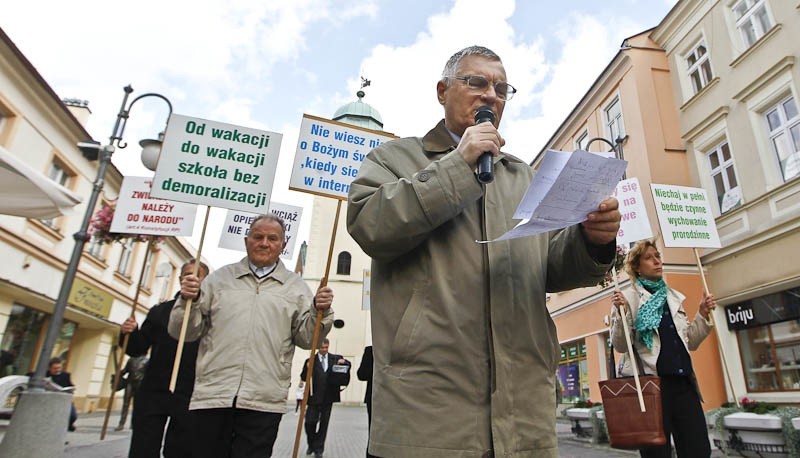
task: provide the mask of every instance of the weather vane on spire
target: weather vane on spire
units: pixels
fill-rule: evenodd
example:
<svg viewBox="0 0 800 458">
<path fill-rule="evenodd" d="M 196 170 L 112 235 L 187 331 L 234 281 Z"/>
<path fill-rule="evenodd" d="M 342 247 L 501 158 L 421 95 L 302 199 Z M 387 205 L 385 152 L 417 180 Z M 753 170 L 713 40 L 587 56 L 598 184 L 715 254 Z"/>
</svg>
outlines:
<svg viewBox="0 0 800 458">
<path fill-rule="evenodd" d="M 362 76 L 361 77 L 361 86 L 362 90 L 363 88 L 371 85 L 371 81 Z"/>
</svg>

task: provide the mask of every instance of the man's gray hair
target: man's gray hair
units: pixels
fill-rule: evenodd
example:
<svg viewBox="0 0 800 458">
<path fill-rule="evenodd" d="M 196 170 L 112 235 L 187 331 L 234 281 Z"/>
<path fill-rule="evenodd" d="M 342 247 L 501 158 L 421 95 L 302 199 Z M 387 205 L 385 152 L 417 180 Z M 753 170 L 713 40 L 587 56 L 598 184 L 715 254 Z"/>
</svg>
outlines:
<svg viewBox="0 0 800 458">
<path fill-rule="evenodd" d="M 459 51 L 450 57 L 445 66 L 442 73 L 442 79 L 446 79 L 455 76 L 461 59 L 467 56 L 479 56 L 502 63 L 500 57 L 493 51 L 483 46 L 473 45 Z"/>
<path fill-rule="evenodd" d="M 249 227 L 248 235 L 256 223 L 262 220 L 272 221 L 278 223 L 280 226 L 285 240 L 286 232 L 286 226 L 285 222 L 282 218 L 278 216 L 273 213 L 269 213 L 265 214 L 259 215 L 254 218 Z"/>
</svg>

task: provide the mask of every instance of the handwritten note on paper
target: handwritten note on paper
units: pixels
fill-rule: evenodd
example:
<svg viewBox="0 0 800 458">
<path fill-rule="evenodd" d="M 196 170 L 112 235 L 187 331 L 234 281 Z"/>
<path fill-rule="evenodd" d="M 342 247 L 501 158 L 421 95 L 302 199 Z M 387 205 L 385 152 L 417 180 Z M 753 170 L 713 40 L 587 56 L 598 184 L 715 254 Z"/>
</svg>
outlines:
<svg viewBox="0 0 800 458">
<path fill-rule="evenodd" d="M 584 221 L 589 213 L 598 209 L 600 202 L 611 195 L 616 185 L 620 180 L 627 165 L 627 161 L 604 157 L 583 151 L 576 151 L 572 153 L 548 150 L 538 171 L 516 211 L 514 218 L 527 219 L 494 241 L 507 240 L 559 229 Z"/>
</svg>

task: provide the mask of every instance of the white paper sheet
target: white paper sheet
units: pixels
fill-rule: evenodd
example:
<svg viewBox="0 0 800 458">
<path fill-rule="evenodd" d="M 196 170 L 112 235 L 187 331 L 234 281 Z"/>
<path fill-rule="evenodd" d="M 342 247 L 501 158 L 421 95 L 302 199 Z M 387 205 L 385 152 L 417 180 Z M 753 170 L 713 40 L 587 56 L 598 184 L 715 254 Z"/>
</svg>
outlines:
<svg viewBox="0 0 800 458">
<path fill-rule="evenodd" d="M 627 161 L 604 157 L 583 151 L 576 151 L 572 153 L 551 150 L 547 150 L 538 171 L 516 210 L 514 218 L 525 220 L 514 228 L 493 241 L 507 240 L 559 229 L 585 221 L 588 214 L 598 209 L 600 202 L 611 195 L 616 185 L 621 179 L 627 165 Z"/>
</svg>

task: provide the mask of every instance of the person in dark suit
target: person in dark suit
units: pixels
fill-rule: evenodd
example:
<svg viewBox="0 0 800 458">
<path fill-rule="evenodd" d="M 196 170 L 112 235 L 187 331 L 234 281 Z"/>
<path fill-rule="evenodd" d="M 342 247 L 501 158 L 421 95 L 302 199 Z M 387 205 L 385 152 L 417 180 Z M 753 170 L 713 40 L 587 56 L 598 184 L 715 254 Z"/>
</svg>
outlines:
<svg viewBox="0 0 800 458">
<path fill-rule="evenodd" d="M 194 385 L 196 360 L 199 342 L 186 342 L 183 351 L 174 394 L 169 392 L 169 384 L 178 341 L 169 336 L 167 329 L 170 314 L 177 298 L 177 293 L 174 299 L 152 306 L 140 329 L 134 318 L 128 318 L 121 327 L 121 334 L 130 334 L 126 354 L 132 357 L 145 355 L 151 349 L 151 356 L 133 403 L 133 431 L 128 458 L 156 458 L 161 456 L 162 441 L 164 437 L 163 456 L 167 458 L 187 458 L 191 456 L 190 420 L 188 408 Z M 193 274 L 194 259 L 186 262 L 181 269 L 181 277 Z M 202 280 L 209 272 L 208 265 L 201 262 L 198 277 Z M 165 436 L 163 431 L 169 418 L 169 425 Z"/>
<path fill-rule="evenodd" d="M 322 457 L 333 403 L 340 401 L 340 387 L 349 384 L 349 371 L 351 363 L 340 355 L 328 354 L 329 340 L 325 339 L 320 349 L 314 365 L 306 416 L 305 421 L 305 428 L 308 446 L 307 455 L 312 455 L 316 458 Z M 309 360 L 306 358 L 301 375 L 302 381 L 307 379 Z M 334 369 L 334 365 L 341 366 L 346 366 L 346 372 L 342 373 Z"/>
<path fill-rule="evenodd" d="M 372 345 L 365 347 L 361 362 L 357 372 L 357 377 L 358 379 L 367 383 L 364 400 L 366 404 L 368 415 L 368 438 L 367 443 L 369 443 L 369 431 L 371 426 L 372 386 L 373 362 L 373 358 Z M 366 457 L 369 458 L 373 457 L 367 450 Z"/>
</svg>

